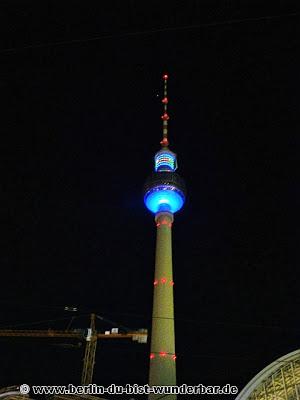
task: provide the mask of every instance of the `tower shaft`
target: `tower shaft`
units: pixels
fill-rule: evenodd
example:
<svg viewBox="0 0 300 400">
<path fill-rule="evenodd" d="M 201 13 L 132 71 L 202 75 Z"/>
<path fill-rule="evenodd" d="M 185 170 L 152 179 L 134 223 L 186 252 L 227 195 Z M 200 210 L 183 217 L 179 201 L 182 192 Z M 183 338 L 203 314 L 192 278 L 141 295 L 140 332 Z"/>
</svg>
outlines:
<svg viewBox="0 0 300 400">
<path fill-rule="evenodd" d="M 156 214 L 155 219 L 157 226 L 155 269 L 153 305 L 152 323 L 151 346 L 150 365 L 149 382 L 150 386 L 157 386 L 176 385 L 176 369 L 174 315 L 173 290 L 172 251 L 172 236 L 171 229 L 173 221 L 173 214 L 166 212 L 160 212 Z M 151 400 L 158 399 L 161 395 L 150 394 L 149 399 Z M 168 395 L 166 398 L 174 400 L 178 397 L 175 395 Z"/>
</svg>

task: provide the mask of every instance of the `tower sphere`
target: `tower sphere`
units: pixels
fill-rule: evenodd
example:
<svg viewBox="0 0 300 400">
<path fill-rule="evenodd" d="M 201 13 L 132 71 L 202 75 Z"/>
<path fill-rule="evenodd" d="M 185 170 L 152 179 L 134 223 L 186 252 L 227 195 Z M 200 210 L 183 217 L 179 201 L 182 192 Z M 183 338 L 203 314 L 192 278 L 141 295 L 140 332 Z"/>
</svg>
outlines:
<svg viewBox="0 0 300 400">
<path fill-rule="evenodd" d="M 146 206 L 151 212 L 156 213 L 160 212 L 167 211 L 171 213 L 175 213 L 181 209 L 185 201 L 185 187 L 183 179 L 175 172 L 155 172 L 148 178 L 145 184 L 144 189 L 144 202 Z"/>
<path fill-rule="evenodd" d="M 161 143 L 161 149 L 155 154 L 154 161 L 154 172 L 147 180 L 144 187 L 144 203 L 149 210 L 154 213 L 164 212 L 175 213 L 181 209 L 185 201 L 185 187 L 184 182 L 175 171 L 177 168 L 177 163 L 176 154 L 171 151 L 168 147 L 169 143 L 168 138 L 168 124 L 169 116 L 167 110 L 168 101 L 167 90 L 167 86 L 168 74 L 163 75 L 164 83 L 164 96 L 162 102 L 164 105 L 164 113 L 161 117 L 163 121 L 163 137 Z"/>
</svg>

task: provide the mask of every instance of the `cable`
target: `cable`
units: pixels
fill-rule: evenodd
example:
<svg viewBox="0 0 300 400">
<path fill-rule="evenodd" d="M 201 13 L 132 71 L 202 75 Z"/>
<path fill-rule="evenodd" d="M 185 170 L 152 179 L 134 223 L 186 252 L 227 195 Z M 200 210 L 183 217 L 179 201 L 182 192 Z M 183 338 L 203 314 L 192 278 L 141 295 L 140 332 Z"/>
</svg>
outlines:
<svg viewBox="0 0 300 400">
<path fill-rule="evenodd" d="M 241 322 L 221 321 L 213 320 L 215 321 L 208 321 L 193 319 L 178 317 L 174 317 L 175 324 L 180 322 L 191 323 L 211 327 L 214 325 L 217 325 L 227 327 L 234 327 L 262 329 L 270 329 L 284 331 L 293 331 L 297 332 L 300 331 L 300 328 L 287 326 L 270 325 L 258 324 L 254 324 Z M 54 322 L 60 320 L 69 319 L 70 317 L 57 318 L 57 319 L 41 321 L 29 323 L 9 325 L 0 326 L 0 328 L 23 326 L 34 324 L 39 324 L 45 322 Z M 130 328 L 117 322 L 111 320 L 97 314 L 97 319 L 107 322 L 112 325 L 115 325 L 123 329 L 128 332 L 134 330 Z M 107 312 L 106 314 L 111 315 L 117 315 L 130 317 L 141 318 L 147 321 L 151 321 L 151 317 L 147 318 L 142 314 L 120 313 L 111 313 Z M 84 317 L 91 314 L 87 310 L 83 310 L 87 313 L 74 316 L 72 318 L 77 318 Z M 174 318 L 166 317 L 153 317 L 159 319 L 168 319 L 172 320 Z M 64 306 L 49 306 L 49 308 L 57 309 Z M 27 305 L 26 308 L 34 308 L 34 306 Z M 44 308 L 48 308 L 48 306 L 40 306 Z"/>
<path fill-rule="evenodd" d="M 238 326 L 240 327 L 251 328 L 268 329 L 287 330 L 296 331 L 300 331 L 300 328 L 292 327 L 288 327 L 272 325 L 255 324 L 238 322 L 232 322 L 212 321 L 200 321 L 192 319 L 190 319 L 176 318 L 175 321 L 187 322 L 206 325 L 211 325 L 216 324 L 216 325 L 236 327 Z"/>
<path fill-rule="evenodd" d="M 1 328 L 8 329 L 12 327 L 16 327 L 20 326 L 20 327 L 24 326 L 33 325 L 37 325 L 50 322 L 54 322 L 62 320 L 68 320 L 70 319 L 69 315 L 68 317 L 64 317 L 55 319 L 43 320 L 31 322 L 21 323 L 17 324 L 0 326 Z M 87 316 L 85 315 L 80 315 L 76 317 L 78 318 L 83 316 Z"/>
<path fill-rule="evenodd" d="M 246 22 L 266 20 L 297 16 L 300 15 L 300 12 L 295 12 L 279 15 L 269 15 L 265 16 L 221 21 L 194 25 L 190 25 L 179 27 L 172 27 L 142 31 L 130 32 L 118 34 L 105 35 L 101 36 L 94 36 L 93 38 L 81 39 L 76 39 L 54 42 L 34 44 L 29 45 L 17 48 L 17 47 L 5 49 L 0 50 L 0 54 L 3 53 L 11 53 L 24 50 L 63 45 L 79 43 L 83 43 L 101 40 L 111 39 L 123 37 L 130 37 L 142 35 L 149 35 L 162 32 L 182 31 L 187 30 L 224 25 L 237 24 Z"/>
<path fill-rule="evenodd" d="M 10 300 L 2 300 L 1 302 L 0 300 L 0 304 L 5 306 L 7 307 L 11 306 L 12 307 L 19 307 L 23 309 L 36 309 L 55 310 L 60 310 L 64 311 L 66 305 L 58 305 L 54 306 L 48 305 L 26 304 L 17 302 L 14 302 Z"/>
<path fill-rule="evenodd" d="M 5 325 L 1 325 L 0 328 L 4 329 L 8 329 L 10 328 L 26 326 L 43 324 L 44 323 L 55 322 L 65 320 L 70 320 L 68 324 L 67 329 L 68 330 L 75 319 L 78 318 L 89 315 L 91 314 L 82 314 L 80 315 L 57 318 L 56 319 L 42 320 L 31 322 L 22 323 L 16 324 Z M 110 325 L 114 325 L 126 331 L 127 332 L 129 332 L 135 330 L 116 322 L 108 319 L 99 315 L 96 315 L 97 318 L 110 324 Z"/>
<path fill-rule="evenodd" d="M 74 316 L 72 316 L 69 323 L 68 324 L 66 330 L 69 330 L 73 322 L 76 317 Z"/>
<path fill-rule="evenodd" d="M 175 323 L 185 322 L 186 323 L 193 323 L 198 325 L 211 326 L 216 325 L 232 327 L 237 328 L 235 327 L 248 328 L 265 329 L 269 329 L 289 331 L 300 331 L 300 328 L 294 327 L 282 326 L 274 325 L 254 324 L 241 322 L 221 321 L 213 320 L 215 321 L 209 321 L 192 319 L 179 317 L 172 318 L 170 317 L 152 317 L 158 319 L 173 320 L 174 318 Z M 131 316 L 137 318 L 142 318 L 150 322 L 151 317 L 145 319 L 145 315 L 139 314 L 117 313 L 106 313 L 109 314 L 122 315 L 127 316 Z"/>
<path fill-rule="evenodd" d="M 101 316 L 97 315 L 96 316 L 97 318 L 106 322 L 111 323 L 109 324 L 114 325 L 119 327 L 123 329 L 128 332 L 133 331 L 133 329 L 131 329 L 116 322 L 105 318 Z"/>
</svg>

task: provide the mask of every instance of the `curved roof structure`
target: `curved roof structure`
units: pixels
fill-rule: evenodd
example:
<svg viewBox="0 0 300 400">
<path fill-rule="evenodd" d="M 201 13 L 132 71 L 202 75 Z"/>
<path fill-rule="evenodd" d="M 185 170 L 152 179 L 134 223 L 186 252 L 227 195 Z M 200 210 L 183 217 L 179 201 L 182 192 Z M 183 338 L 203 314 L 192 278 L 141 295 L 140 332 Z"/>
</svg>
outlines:
<svg viewBox="0 0 300 400">
<path fill-rule="evenodd" d="M 12 386 L 8 387 L 0 388 L 0 400 L 30 400 L 29 395 L 24 395 L 20 394 L 19 386 Z"/>
<path fill-rule="evenodd" d="M 256 375 L 239 394 L 236 398 L 236 400 L 300 400 L 300 349 L 299 349 L 280 358 L 270 364 Z"/>
</svg>

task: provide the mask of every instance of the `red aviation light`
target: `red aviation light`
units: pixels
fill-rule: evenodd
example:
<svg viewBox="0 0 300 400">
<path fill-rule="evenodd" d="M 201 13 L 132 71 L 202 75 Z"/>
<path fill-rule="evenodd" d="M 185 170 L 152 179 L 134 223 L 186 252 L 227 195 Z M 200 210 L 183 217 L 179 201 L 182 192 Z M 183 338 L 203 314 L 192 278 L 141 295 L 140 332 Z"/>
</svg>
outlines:
<svg viewBox="0 0 300 400">
<path fill-rule="evenodd" d="M 165 352 L 161 352 L 159 353 L 160 357 L 166 357 L 167 353 Z"/>
<path fill-rule="evenodd" d="M 168 98 L 166 97 L 165 96 L 162 100 L 163 105 L 164 104 L 168 104 Z"/>
<path fill-rule="evenodd" d="M 172 279 L 170 282 L 170 286 L 174 286 L 174 281 Z"/>
<path fill-rule="evenodd" d="M 160 143 L 162 146 L 168 146 L 169 144 L 168 140 L 166 137 L 164 138 L 163 139 Z"/>
<path fill-rule="evenodd" d="M 150 359 L 154 359 L 155 358 L 155 354 L 153 353 L 150 354 Z"/>
<path fill-rule="evenodd" d="M 164 284 L 168 281 L 167 280 L 164 276 L 164 278 L 161 278 L 161 283 Z"/>
<path fill-rule="evenodd" d="M 169 117 L 167 113 L 165 113 L 160 117 L 165 121 L 169 120 Z"/>
<path fill-rule="evenodd" d="M 158 227 L 162 226 L 160 225 L 165 225 L 171 228 L 172 227 L 172 223 L 167 220 L 162 220 L 161 222 L 157 222 L 156 225 Z"/>
<path fill-rule="evenodd" d="M 154 286 L 157 286 L 158 284 L 158 280 L 156 278 L 154 281 Z"/>
<path fill-rule="evenodd" d="M 167 80 L 168 79 L 168 75 L 166 74 L 164 74 L 163 77 L 164 80 Z"/>
<path fill-rule="evenodd" d="M 172 357 L 173 360 L 175 361 L 177 358 L 178 357 L 174 354 Z"/>
</svg>

